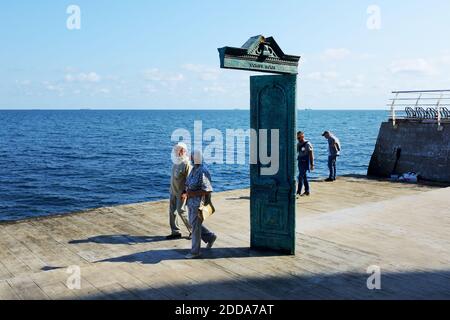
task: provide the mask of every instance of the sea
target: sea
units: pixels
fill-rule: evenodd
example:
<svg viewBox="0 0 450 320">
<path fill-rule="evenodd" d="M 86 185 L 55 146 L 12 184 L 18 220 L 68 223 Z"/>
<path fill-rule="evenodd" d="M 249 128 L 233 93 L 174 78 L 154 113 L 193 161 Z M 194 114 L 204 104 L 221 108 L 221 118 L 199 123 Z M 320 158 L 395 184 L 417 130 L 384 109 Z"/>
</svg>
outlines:
<svg viewBox="0 0 450 320">
<path fill-rule="evenodd" d="M 12 221 L 35 217 L 76 212 L 101 207 L 160 200 L 168 198 L 173 141 L 171 136 L 177 128 L 194 134 L 194 123 L 201 121 L 203 130 L 216 129 L 222 132 L 225 140 L 227 129 L 249 129 L 250 115 L 248 110 L 233 110 L 225 111 L 199 110 L 195 111 L 183 110 L 72 110 L 0 110 L 0 221 Z M 321 179 L 327 176 L 327 142 L 321 135 L 323 131 L 330 130 L 339 138 L 342 146 L 342 154 L 338 162 L 338 175 L 365 175 L 373 151 L 381 122 L 387 119 L 386 111 L 300 110 L 298 114 L 298 129 L 306 132 L 306 138 L 315 146 L 316 170 L 310 174 L 313 179 Z M 247 160 L 245 164 L 209 164 L 215 191 L 249 188 L 249 165 Z"/>
</svg>

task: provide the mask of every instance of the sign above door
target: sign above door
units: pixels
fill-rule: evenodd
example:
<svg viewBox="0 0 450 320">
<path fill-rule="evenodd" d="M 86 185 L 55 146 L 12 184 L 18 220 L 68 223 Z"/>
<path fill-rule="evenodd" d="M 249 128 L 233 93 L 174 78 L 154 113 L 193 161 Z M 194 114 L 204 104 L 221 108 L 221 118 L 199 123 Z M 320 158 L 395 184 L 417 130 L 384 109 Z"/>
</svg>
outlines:
<svg viewBox="0 0 450 320">
<path fill-rule="evenodd" d="M 227 47 L 219 48 L 220 60 L 221 68 L 261 72 L 279 74 L 298 74 L 298 67 L 301 56 L 286 55 L 281 49 L 273 37 L 266 38 L 262 35 L 258 35 L 250 38 L 241 48 Z"/>
</svg>

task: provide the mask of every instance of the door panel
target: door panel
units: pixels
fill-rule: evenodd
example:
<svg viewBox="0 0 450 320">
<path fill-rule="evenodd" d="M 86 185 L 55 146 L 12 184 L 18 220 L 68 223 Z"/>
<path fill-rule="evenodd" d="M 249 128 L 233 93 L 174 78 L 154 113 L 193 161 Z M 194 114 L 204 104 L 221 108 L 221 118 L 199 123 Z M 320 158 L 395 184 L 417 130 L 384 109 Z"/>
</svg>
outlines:
<svg viewBox="0 0 450 320">
<path fill-rule="evenodd" d="M 296 76 L 263 76 L 251 77 L 251 127 L 259 133 L 261 129 L 274 130 L 279 130 L 279 171 L 269 176 L 263 175 L 261 169 L 265 167 L 260 163 L 258 156 L 258 163 L 251 166 L 251 238 L 252 248 L 269 249 L 294 254 L 295 250 L 295 158 L 296 108 Z M 270 133 L 268 139 L 268 149 L 270 155 L 272 148 L 277 147 L 271 145 Z M 259 152 L 262 141 L 258 139 L 257 144 Z"/>
</svg>

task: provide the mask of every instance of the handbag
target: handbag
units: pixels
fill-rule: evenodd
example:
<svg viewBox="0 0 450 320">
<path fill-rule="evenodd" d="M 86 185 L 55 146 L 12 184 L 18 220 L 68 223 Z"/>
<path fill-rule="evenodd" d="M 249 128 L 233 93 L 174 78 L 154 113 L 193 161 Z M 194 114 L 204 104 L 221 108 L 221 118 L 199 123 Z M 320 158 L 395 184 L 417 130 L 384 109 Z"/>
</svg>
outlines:
<svg viewBox="0 0 450 320">
<path fill-rule="evenodd" d="M 202 200 L 198 210 L 198 215 L 199 219 L 203 222 L 204 221 L 213 215 L 215 212 L 216 211 L 214 206 L 211 201 L 210 196 L 207 204 L 205 204 L 205 197 L 202 197 Z"/>
</svg>

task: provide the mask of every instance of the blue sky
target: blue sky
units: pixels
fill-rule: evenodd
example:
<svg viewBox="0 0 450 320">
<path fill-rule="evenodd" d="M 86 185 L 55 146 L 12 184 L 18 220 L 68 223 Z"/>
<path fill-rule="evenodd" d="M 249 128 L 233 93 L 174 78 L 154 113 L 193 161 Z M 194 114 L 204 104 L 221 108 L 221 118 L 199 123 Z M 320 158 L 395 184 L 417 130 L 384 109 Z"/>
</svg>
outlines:
<svg viewBox="0 0 450 320">
<path fill-rule="evenodd" d="M 33 0 L 2 1 L 0 9 L 0 109 L 21 109 L 38 108 L 45 109 L 88 108 L 111 109 L 220 109 L 249 108 L 249 72 L 220 70 L 217 49 L 223 46 L 241 46 L 250 36 L 261 34 L 274 37 L 286 53 L 302 55 L 299 79 L 298 106 L 319 109 L 383 109 L 392 89 L 450 89 L 450 45 L 448 41 L 450 2 L 446 0 L 381 1 L 347 0 L 338 1 L 262 0 L 230 1 L 196 0 L 109 1 L 103 0 Z M 67 7 L 73 4 L 81 8 L 81 30 L 67 30 Z M 373 16 L 366 11 L 374 4 L 380 11 L 380 29 L 373 30 L 367 27 L 367 20 Z"/>
</svg>

